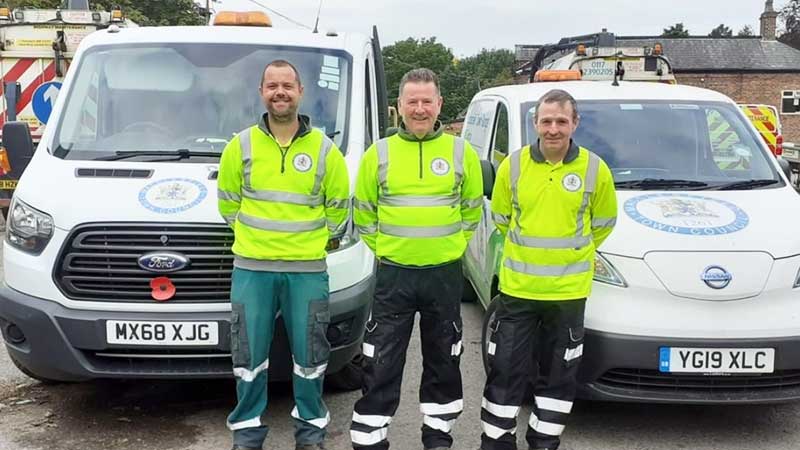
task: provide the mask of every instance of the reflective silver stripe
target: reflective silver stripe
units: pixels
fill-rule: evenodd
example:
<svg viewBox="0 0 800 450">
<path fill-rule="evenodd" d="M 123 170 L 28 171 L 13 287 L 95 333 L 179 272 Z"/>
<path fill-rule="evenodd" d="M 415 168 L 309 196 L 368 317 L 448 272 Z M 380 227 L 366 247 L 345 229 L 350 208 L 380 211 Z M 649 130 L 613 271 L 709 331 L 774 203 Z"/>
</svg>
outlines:
<svg viewBox="0 0 800 450">
<path fill-rule="evenodd" d="M 219 201 L 220 200 L 233 201 L 237 202 L 241 202 L 241 196 L 237 193 L 230 192 L 219 189 L 218 189 L 217 193 Z"/>
<path fill-rule="evenodd" d="M 262 230 L 268 231 L 289 232 L 293 232 L 312 231 L 326 227 L 326 220 L 323 218 L 311 221 L 277 221 L 253 217 L 240 212 L 238 216 L 239 222 L 248 226 Z"/>
<path fill-rule="evenodd" d="M 616 218 L 594 218 L 592 221 L 592 227 L 600 228 L 611 227 L 615 226 L 617 221 Z"/>
<path fill-rule="evenodd" d="M 496 349 L 496 343 L 494 342 L 489 342 L 488 346 L 487 347 L 487 353 L 490 355 L 495 355 Z"/>
<path fill-rule="evenodd" d="M 536 405 L 541 409 L 567 414 L 570 413 L 573 406 L 573 402 L 569 401 L 565 401 L 552 398 L 535 396 Z"/>
<path fill-rule="evenodd" d="M 565 353 L 564 360 L 568 362 L 572 360 L 576 359 L 582 356 L 583 350 L 583 344 L 581 344 L 576 347 L 572 349 L 566 349 Z"/>
<path fill-rule="evenodd" d="M 328 199 L 325 204 L 326 208 L 331 208 L 344 209 L 349 207 L 350 203 L 350 199 Z"/>
<path fill-rule="evenodd" d="M 513 208 L 516 213 L 516 228 L 520 228 L 519 224 L 521 213 L 518 196 L 518 186 L 521 168 L 521 155 L 523 151 L 522 149 L 511 154 L 510 159 L 510 179 L 512 194 L 512 204 Z"/>
<path fill-rule="evenodd" d="M 392 416 L 370 415 L 361 415 L 354 411 L 352 418 L 352 422 L 358 423 L 372 427 L 377 428 L 381 428 L 391 423 L 392 419 Z"/>
<path fill-rule="evenodd" d="M 261 364 L 252 370 L 242 367 L 235 367 L 233 370 L 234 376 L 240 379 L 245 382 L 252 382 L 262 371 L 266 370 L 269 366 L 269 358 Z"/>
<path fill-rule="evenodd" d="M 320 206 L 323 202 L 323 198 L 318 195 L 309 195 L 289 192 L 262 190 L 254 190 L 250 188 L 244 188 L 243 193 L 244 197 L 249 199 L 263 201 L 268 201 L 301 205 L 306 206 Z"/>
<path fill-rule="evenodd" d="M 459 413 L 463 411 L 463 399 L 459 399 L 446 404 L 430 403 L 420 403 L 420 410 L 423 415 L 430 415 L 432 416 Z"/>
<path fill-rule="evenodd" d="M 309 419 L 305 419 L 300 416 L 297 406 L 294 406 L 291 412 L 291 416 L 296 419 L 310 424 L 318 428 L 323 429 L 330 423 L 330 413 L 326 411 L 326 416 L 322 418 Z"/>
<path fill-rule="evenodd" d="M 315 176 L 315 183 L 312 191 L 312 195 L 318 195 L 321 189 L 322 182 L 326 171 L 326 163 L 327 155 L 334 144 L 323 132 L 322 140 L 317 162 L 317 168 Z"/>
<path fill-rule="evenodd" d="M 504 225 L 508 225 L 510 221 L 510 217 L 495 213 L 492 213 L 492 217 L 493 221 L 497 224 Z"/>
<path fill-rule="evenodd" d="M 600 161 L 598 156 L 591 152 L 588 152 L 589 157 L 589 161 L 585 177 L 585 185 L 581 205 L 580 205 L 577 217 L 576 236 L 580 236 L 583 235 L 584 225 L 584 217 L 586 210 L 589 205 L 591 195 L 594 191 L 596 184 L 598 170 Z"/>
<path fill-rule="evenodd" d="M 335 222 L 331 220 L 327 220 L 326 223 L 328 229 L 330 233 L 334 235 L 338 234 L 342 231 L 343 231 L 347 224 L 346 220 L 340 223 L 339 222 Z"/>
<path fill-rule="evenodd" d="M 477 198 L 473 199 L 465 199 L 461 201 L 461 207 L 465 209 L 470 208 L 475 208 L 479 207 L 483 205 L 483 198 Z"/>
<path fill-rule="evenodd" d="M 405 226 L 393 225 L 381 223 L 379 229 L 381 233 L 397 237 L 420 238 L 428 238 L 449 236 L 461 231 L 462 227 L 461 223 L 441 226 Z"/>
<path fill-rule="evenodd" d="M 543 238 L 539 237 L 521 236 L 519 230 L 515 229 L 508 232 L 509 240 L 514 244 L 530 248 L 545 249 L 578 249 L 587 246 L 591 241 L 591 236 L 581 236 L 566 238 Z"/>
<path fill-rule="evenodd" d="M 316 379 L 322 376 L 325 372 L 327 368 L 327 363 L 319 366 L 308 368 L 303 367 L 293 361 L 293 370 L 294 374 L 302 378 L 307 379 Z"/>
<path fill-rule="evenodd" d="M 368 433 L 359 431 L 351 430 L 350 435 L 352 443 L 361 446 L 369 446 L 374 445 L 386 439 L 388 434 L 388 428 L 384 427 Z"/>
<path fill-rule="evenodd" d="M 423 418 L 423 424 L 427 426 L 436 430 L 441 431 L 445 433 L 451 433 L 452 428 L 456 421 L 455 419 L 449 420 L 443 420 L 438 418 L 432 417 L 425 415 Z"/>
<path fill-rule="evenodd" d="M 388 162 L 389 145 L 387 139 L 381 139 L 376 143 L 378 160 L 378 180 L 381 188 L 381 192 L 385 195 L 388 195 Z"/>
<path fill-rule="evenodd" d="M 381 196 L 378 201 L 379 205 L 387 206 L 408 207 L 425 207 L 448 206 L 458 206 L 460 198 L 455 194 L 454 195 L 444 196 L 419 196 L 409 195 L 397 196 L 391 195 Z"/>
<path fill-rule="evenodd" d="M 357 228 L 360 234 L 364 234 L 365 235 L 377 233 L 378 229 L 378 225 L 376 223 L 368 226 L 357 225 Z"/>
<path fill-rule="evenodd" d="M 261 421 L 259 416 L 255 418 L 235 423 L 228 422 L 227 427 L 232 431 L 241 430 L 241 429 L 257 427 L 261 426 Z"/>
<path fill-rule="evenodd" d="M 233 213 L 235 214 L 224 216 L 223 217 L 223 218 L 226 222 L 227 223 L 232 226 L 236 221 L 237 215 L 237 213 Z"/>
<path fill-rule="evenodd" d="M 591 268 L 591 264 L 588 260 L 572 264 L 562 266 L 546 265 L 540 265 L 528 264 L 510 259 L 511 258 L 505 258 L 504 266 L 515 272 L 523 273 L 528 275 L 539 276 L 562 276 L 589 272 Z"/>
<path fill-rule="evenodd" d="M 529 422 L 530 427 L 536 431 L 540 433 L 552 436 L 559 436 L 563 433 L 565 426 L 549 422 L 540 421 L 537 416 L 532 413 Z"/>
<path fill-rule="evenodd" d="M 251 187 L 252 159 L 251 132 L 251 128 L 249 128 L 239 133 L 240 146 L 243 164 L 243 186 L 249 190 Z"/>
<path fill-rule="evenodd" d="M 452 344 L 451 347 L 451 356 L 460 356 L 463 348 L 463 344 L 462 340 L 459 340 L 456 344 Z"/>
<path fill-rule="evenodd" d="M 503 435 L 508 434 L 515 435 L 516 431 L 516 427 L 509 429 L 504 429 L 490 424 L 484 421 L 481 421 L 482 431 L 490 438 L 496 440 L 500 439 Z"/>
<path fill-rule="evenodd" d="M 464 175 L 464 162 L 465 140 L 459 137 L 455 137 L 454 142 L 453 154 L 454 172 L 455 183 L 454 188 L 454 192 L 459 193 Z"/>
<path fill-rule="evenodd" d="M 365 342 L 363 343 L 362 344 L 362 353 L 365 357 L 369 357 L 370 358 L 374 357 L 375 349 L 374 345 Z"/>
<path fill-rule="evenodd" d="M 367 212 L 375 213 L 377 212 L 377 208 L 374 204 L 356 199 L 354 199 L 354 205 L 356 209 Z"/>
<path fill-rule="evenodd" d="M 462 222 L 462 230 L 467 231 L 474 231 L 478 228 L 479 222 Z"/>
<path fill-rule="evenodd" d="M 489 401 L 484 397 L 482 400 L 482 408 L 497 417 L 511 419 L 516 418 L 521 406 L 507 405 L 500 405 Z"/>
</svg>

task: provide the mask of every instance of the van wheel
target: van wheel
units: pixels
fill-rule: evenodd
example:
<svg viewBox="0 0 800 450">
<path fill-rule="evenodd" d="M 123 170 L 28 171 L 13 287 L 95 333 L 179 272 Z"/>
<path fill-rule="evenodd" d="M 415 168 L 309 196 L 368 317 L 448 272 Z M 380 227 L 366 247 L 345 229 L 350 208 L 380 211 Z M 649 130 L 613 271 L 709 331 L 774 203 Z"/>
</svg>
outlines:
<svg viewBox="0 0 800 450">
<path fill-rule="evenodd" d="M 360 352 L 356 356 L 339 371 L 335 373 L 327 375 L 325 379 L 326 384 L 332 389 L 342 391 L 352 391 L 361 389 L 363 381 L 363 356 Z"/>
<path fill-rule="evenodd" d="M 54 385 L 63 383 L 63 381 L 43 377 L 36 374 L 32 372 L 26 367 L 21 364 L 9 351 L 8 354 L 12 362 L 21 372 L 27 376 L 40 382 L 47 385 Z"/>
<path fill-rule="evenodd" d="M 464 275 L 463 280 L 462 303 L 473 303 L 477 301 L 478 297 L 476 292 L 469 280 Z"/>
</svg>

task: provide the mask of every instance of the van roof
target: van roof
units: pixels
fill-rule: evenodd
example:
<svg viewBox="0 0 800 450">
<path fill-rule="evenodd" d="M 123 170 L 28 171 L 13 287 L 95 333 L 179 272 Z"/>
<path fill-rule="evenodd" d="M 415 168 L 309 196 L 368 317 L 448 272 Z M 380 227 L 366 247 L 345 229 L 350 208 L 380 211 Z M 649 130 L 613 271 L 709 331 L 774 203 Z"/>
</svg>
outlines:
<svg viewBox="0 0 800 450">
<path fill-rule="evenodd" d="M 720 93 L 706 89 L 683 85 L 674 85 L 651 82 L 620 82 L 618 86 L 612 86 L 611 81 L 565 81 L 563 82 L 539 82 L 521 85 L 511 85 L 488 89 L 478 94 L 480 96 L 498 95 L 512 101 L 516 101 L 520 103 L 537 100 L 544 94 L 553 89 L 562 89 L 568 92 L 578 100 L 667 100 L 690 101 L 714 101 L 732 103 L 731 99 Z"/>
<path fill-rule="evenodd" d="M 116 31 L 103 30 L 90 34 L 82 43 L 84 47 L 99 45 L 117 44 L 158 43 L 162 42 L 179 43 L 235 43 L 297 46 L 330 49 L 342 49 L 347 48 L 355 42 L 362 43 L 371 41 L 366 35 L 355 33 L 338 33 L 334 36 L 328 36 L 324 33 L 313 33 L 307 30 L 267 27 L 213 26 L 168 26 L 166 27 L 146 27 L 120 28 Z"/>
</svg>

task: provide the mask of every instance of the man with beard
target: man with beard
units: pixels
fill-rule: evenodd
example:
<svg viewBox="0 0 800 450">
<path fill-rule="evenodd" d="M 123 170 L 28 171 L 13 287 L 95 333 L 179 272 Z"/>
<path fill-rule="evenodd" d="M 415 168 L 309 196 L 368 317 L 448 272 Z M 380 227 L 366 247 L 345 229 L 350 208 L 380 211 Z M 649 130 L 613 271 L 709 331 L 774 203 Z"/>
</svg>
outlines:
<svg viewBox="0 0 800 450">
<path fill-rule="evenodd" d="M 405 74 L 400 83 L 398 108 L 403 120 L 398 133 L 371 146 L 364 155 L 356 183 L 355 218 L 361 237 L 379 259 L 371 318 L 367 324 L 363 347 L 365 359 L 363 396 L 355 405 L 351 428 L 352 445 L 357 450 L 385 450 L 389 448 L 388 427 L 398 406 L 405 357 L 416 313 L 420 313 L 423 372 L 419 395 L 422 418 L 422 442 L 425 449 L 440 450 L 452 447 L 451 429 L 463 408 L 460 356 L 463 348 L 460 306 L 463 284 L 461 258 L 481 218 L 483 180 L 478 155 L 464 139 L 445 134 L 438 117 L 442 104 L 437 76 L 429 69 L 416 69 Z"/>
<path fill-rule="evenodd" d="M 231 291 L 231 350 L 237 386 L 238 404 L 228 418 L 228 426 L 233 432 L 234 450 L 261 449 L 268 430 L 260 419 L 267 406 L 267 378 L 270 350 L 277 314 L 282 314 L 293 358 L 293 389 L 296 404 L 292 412 L 297 450 L 321 450 L 330 415 L 322 399 L 322 384 L 330 350 L 326 335 L 329 314 L 328 303 L 329 289 L 325 249 L 330 236 L 342 233 L 348 216 L 349 198 L 349 180 L 343 154 L 321 130 L 311 128 L 309 118 L 298 114 L 298 107 L 303 95 L 303 88 L 297 68 L 285 61 L 277 60 L 267 65 L 263 72 L 259 91 L 267 110 L 258 124 L 243 131 L 226 146 L 220 162 L 218 185 L 219 212 L 234 231 L 234 266 Z"/>
</svg>

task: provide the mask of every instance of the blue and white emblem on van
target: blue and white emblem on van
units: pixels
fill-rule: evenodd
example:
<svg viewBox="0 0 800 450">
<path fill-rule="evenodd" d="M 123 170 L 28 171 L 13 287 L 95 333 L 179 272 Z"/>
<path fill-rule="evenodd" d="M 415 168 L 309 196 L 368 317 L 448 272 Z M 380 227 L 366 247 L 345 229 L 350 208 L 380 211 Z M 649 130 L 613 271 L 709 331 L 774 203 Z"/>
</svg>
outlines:
<svg viewBox="0 0 800 450">
<path fill-rule="evenodd" d="M 176 214 L 190 209 L 198 205 L 207 197 L 208 191 L 205 185 L 196 180 L 184 178 L 171 178 L 154 182 L 148 185 L 139 192 L 139 202 L 147 209 L 160 214 Z"/>
<path fill-rule="evenodd" d="M 705 268 L 701 275 L 701 280 L 709 287 L 713 289 L 723 289 L 729 285 L 732 280 L 732 274 L 720 266 L 710 266 Z"/>
<path fill-rule="evenodd" d="M 147 271 L 157 273 L 167 273 L 179 271 L 188 267 L 191 263 L 188 257 L 181 254 L 168 252 L 159 252 L 155 253 L 150 253 L 140 256 L 137 262 L 139 267 Z"/>
<path fill-rule="evenodd" d="M 624 205 L 624 211 L 633 220 L 644 226 L 659 231 L 671 233 L 698 236 L 713 236 L 729 234 L 742 230 L 749 225 L 749 217 L 746 212 L 734 204 L 723 200 L 707 197 L 680 193 L 658 193 L 638 196 L 627 200 Z"/>
<path fill-rule="evenodd" d="M 296 155 L 293 159 L 293 165 L 296 170 L 300 172 L 306 172 L 310 170 L 313 164 L 313 160 L 309 155 L 304 153 L 301 153 Z"/>
<path fill-rule="evenodd" d="M 582 185 L 582 180 L 580 176 L 574 173 L 569 173 L 562 178 L 562 185 L 564 189 L 570 192 L 576 192 L 581 189 Z"/>
</svg>

